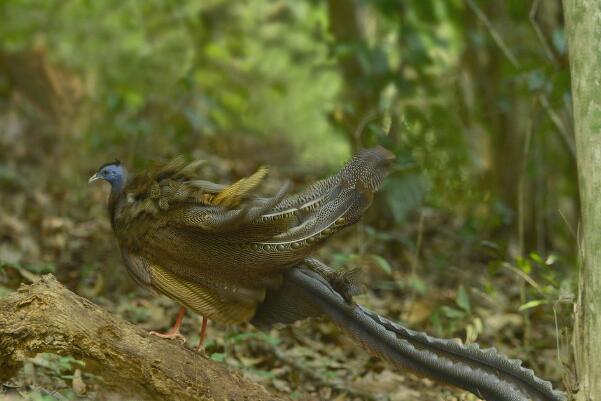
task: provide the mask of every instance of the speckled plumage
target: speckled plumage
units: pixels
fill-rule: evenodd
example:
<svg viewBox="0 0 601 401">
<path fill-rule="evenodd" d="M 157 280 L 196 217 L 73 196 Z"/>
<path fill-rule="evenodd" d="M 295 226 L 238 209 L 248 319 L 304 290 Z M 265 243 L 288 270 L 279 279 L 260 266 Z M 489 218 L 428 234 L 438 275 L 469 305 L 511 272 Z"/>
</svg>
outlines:
<svg viewBox="0 0 601 401">
<path fill-rule="evenodd" d="M 111 199 L 112 223 L 128 270 L 138 283 L 155 289 L 204 316 L 222 323 L 237 323 L 250 320 L 255 312 L 256 306 L 264 300 L 267 288 L 276 288 L 282 283 L 282 273 L 308 256 L 328 238 L 341 229 L 357 221 L 368 206 L 386 174 L 394 155 L 381 147 L 360 152 L 336 175 L 317 183 L 295 196 L 287 196 L 287 184 L 273 197 L 257 196 L 257 188 L 267 173 L 264 167 L 249 177 L 227 186 L 207 183 L 196 173 L 201 162 L 185 163 L 182 157 L 132 177 L 117 196 Z"/>
</svg>

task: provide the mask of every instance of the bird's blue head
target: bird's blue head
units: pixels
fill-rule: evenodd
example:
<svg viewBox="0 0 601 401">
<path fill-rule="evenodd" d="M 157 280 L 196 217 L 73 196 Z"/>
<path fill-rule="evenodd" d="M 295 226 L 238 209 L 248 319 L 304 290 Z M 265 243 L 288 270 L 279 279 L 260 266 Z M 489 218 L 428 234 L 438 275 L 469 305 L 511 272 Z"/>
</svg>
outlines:
<svg viewBox="0 0 601 401">
<path fill-rule="evenodd" d="M 110 183 L 112 188 L 112 193 L 118 193 L 122 190 L 125 185 L 127 178 L 127 171 L 123 165 L 118 161 L 114 161 L 116 162 L 107 163 L 101 166 L 95 174 L 90 178 L 88 182 L 91 183 L 98 180 L 104 180 Z"/>
</svg>

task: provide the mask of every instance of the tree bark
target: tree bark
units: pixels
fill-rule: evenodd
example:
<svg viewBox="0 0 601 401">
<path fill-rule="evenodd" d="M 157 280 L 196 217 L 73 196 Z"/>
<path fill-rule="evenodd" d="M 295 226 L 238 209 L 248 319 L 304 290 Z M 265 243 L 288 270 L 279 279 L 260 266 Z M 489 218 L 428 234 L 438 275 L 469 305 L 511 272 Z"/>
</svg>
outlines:
<svg viewBox="0 0 601 401">
<path fill-rule="evenodd" d="M 283 400 L 287 398 L 273 396 L 260 386 L 231 371 L 225 366 L 180 345 L 151 336 L 138 327 L 110 314 L 88 300 L 78 296 L 64 287 L 52 275 L 47 275 L 31 286 L 23 286 L 16 292 L 0 300 L 0 383 L 6 381 L 17 373 L 24 360 L 42 352 L 71 355 L 85 362 L 85 370 L 103 377 L 106 383 L 112 390 L 137 400 L 174 400 L 181 401 L 204 400 Z"/>
<path fill-rule="evenodd" d="M 601 43 L 601 2 L 597 0 L 563 0 L 569 50 L 578 165 L 581 206 L 582 229 L 580 279 L 579 297 L 576 310 L 576 320 L 574 338 L 576 361 L 579 386 L 578 400 L 601 401 L 601 362 L 598 355 L 601 348 L 601 178 L 601 57 L 599 50 Z"/>
</svg>

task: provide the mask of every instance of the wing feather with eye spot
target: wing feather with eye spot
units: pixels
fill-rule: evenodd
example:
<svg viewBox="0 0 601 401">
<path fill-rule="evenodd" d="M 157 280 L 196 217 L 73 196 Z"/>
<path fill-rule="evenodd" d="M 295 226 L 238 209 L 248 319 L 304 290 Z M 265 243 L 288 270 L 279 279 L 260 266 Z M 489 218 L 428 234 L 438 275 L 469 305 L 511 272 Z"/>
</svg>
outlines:
<svg viewBox="0 0 601 401">
<path fill-rule="evenodd" d="M 280 286 L 283 272 L 309 255 L 328 238 L 341 229 L 357 221 L 373 199 L 373 193 L 379 188 L 391 162 L 391 154 L 382 148 L 361 151 L 337 174 L 313 185 L 297 195 L 287 196 L 288 186 L 284 185 L 278 193 L 268 198 L 257 195 L 257 188 L 266 175 L 266 169 L 260 169 L 249 177 L 228 186 L 217 185 L 201 180 L 193 167 L 178 158 L 164 166 L 137 176 L 127 185 L 115 211 L 115 231 L 121 246 L 129 257 L 128 270 L 138 277 L 137 281 L 148 285 L 209 318 L 226 323 L 242 322 L 250 319 L 257 305 L 264 300 L 266 289 Z"/>
</svg>

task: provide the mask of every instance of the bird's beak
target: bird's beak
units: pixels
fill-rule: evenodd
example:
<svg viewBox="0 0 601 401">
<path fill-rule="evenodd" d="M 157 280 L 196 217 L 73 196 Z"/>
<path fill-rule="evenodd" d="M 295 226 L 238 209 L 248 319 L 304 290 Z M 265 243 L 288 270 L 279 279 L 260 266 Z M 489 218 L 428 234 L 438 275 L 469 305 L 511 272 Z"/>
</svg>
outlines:
<svg viewBox="0 0 601 401">
<path fill-rule="evenodd" d="M 95 181 L 102 179 L 102 177 L 100 177 L 96 172 L 94 175 L 89 178 L 88 182 L 89 184 Z"/>
</svg>

